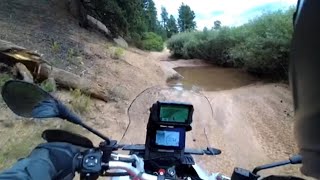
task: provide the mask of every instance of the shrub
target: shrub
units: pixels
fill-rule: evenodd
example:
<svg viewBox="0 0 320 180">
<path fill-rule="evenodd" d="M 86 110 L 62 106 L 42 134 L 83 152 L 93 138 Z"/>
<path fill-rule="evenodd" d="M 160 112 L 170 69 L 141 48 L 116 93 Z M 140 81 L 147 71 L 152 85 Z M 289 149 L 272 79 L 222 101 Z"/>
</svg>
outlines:
<svg viewBox="0 0 320 180">
<path fill-rule="evenodd" d="M 112 53 L 111 56 L 113 59 L 121 59 L 124 55 L 124 49 L 120 47 L 115 47 L 117 48 L 114 48 Z"/>
<path fill-rule="evenodd" d="M 39 85 L 46 91 L 49 92 L 55 92 L 57 89 L 57 87 L 54 79 L 53 78 L 50 78 L 45 80 Z"/>
<path fill-rule="evenodd" d="M 71 91 L 72 100 L 71 101 L 71 105 L 74 110 L 79 113 L 84 113 L 88 111 L 90 107 L 91 103 L 91 101 L 90 97 L 82 93 L 79 89 L 76 89 Z"/>
<path fill-rule="evenodd" d="M 121 86 L 114 86 L 113 88 L 109 90 L 109 94 L 111 98 L 112 96 L 112 100 L 119 102 L 119 101 L 123 100 L 127 100 L 129 99 L 128 95 L 128 91 L 125 87 Z"/>
<path fill-rule="evenodd" d="M 275 73 L 280 76 L 287 75 L 289 58 L 290 46 L 291 40 L 291 36 L 293 32 L 292 23 L 292 16 L 294 9 L 292 8 L 285 12 L 281 11 L 270 13 L 266 13 L 260 17 L 251 21 L 247 25 L 247 35 L 242 43 L 239 43 L 230 50 L 230 54 L 233 59 L 237 59 L 242 62 L 244 67 L 249 71 L 257 73 L 270 74 Z"/>
<path fill-rule="evenodd" d="M 188 33 L 183 33 L 177 34 L 171 37 L 167 42 L 167 48 L 171 51 L 173 56 L 180 58 L 188 58 L 188 54 L 185 53 L 187 52 L 184 48 L 185 45 L 188 41 L 189 43 L 189 38 L 194 38 L 193 33 L 194 32 L 190 32 Z"/>
<path fill-rule="evenodd" d="M 281 11 L 265 13 L 246 24 L 238 27 L 223 27 L 218 30 L 214 30 L 201 32 L 192 32 L 182 33 L 172 36 L 167 42 L 167 46 L 170 50 L 173 56 L 186 59 L 195 58 L 205 59 L 219 65 L 225 65 L 239 67 L 243 67 L 251 72 L 262 74 L 275 74 L 282 77 L 286 77 L 288 66 L 291 36 L 293 32 L 292 23 L 292 16 L 294 11 L 293 7 L 286 11 Z"/>
<path fill-rule="evenodd" d="M 162 37 L 152 32 L 147 32 L 146 34 L 145 32 L 142 38 L 142 49 L 148 50 L 151 51 L 162 51 L 164 47 L 164 43 Z"/>
<path fill-rule="evenodd" d="M 51 46 L 51 50 L 55 53 L 58 53 L 59 52 L 61 48 L 59 44 L 60 43 L 58 43 L 55 41 L 54 41 Z"/>
</svg>

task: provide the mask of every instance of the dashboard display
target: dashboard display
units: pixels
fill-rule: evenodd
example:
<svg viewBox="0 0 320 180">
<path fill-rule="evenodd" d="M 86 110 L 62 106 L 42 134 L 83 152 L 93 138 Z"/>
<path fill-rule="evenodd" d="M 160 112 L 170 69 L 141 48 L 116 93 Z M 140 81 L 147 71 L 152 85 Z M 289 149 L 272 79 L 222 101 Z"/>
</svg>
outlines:
<svg viewBox="0 0 320 180">
<path fill-rule="evenodd" d="M 189 108 L 185 106 L 179 106 L 165 105 L 161 105 L 160 110 L 160 121 L 165 122 L 171 122 L 184 123 L 188 120 L 189 116 Z"/>
<path fill-rule="evenodd" d="M 180 133 L 175 131 L 169 131 L 161 130 L 157 130 L 156 133 L 156 139 L 155 144 L 159 146 L 166 146 L 179 147 L 180 143 Z"/>
</svg>

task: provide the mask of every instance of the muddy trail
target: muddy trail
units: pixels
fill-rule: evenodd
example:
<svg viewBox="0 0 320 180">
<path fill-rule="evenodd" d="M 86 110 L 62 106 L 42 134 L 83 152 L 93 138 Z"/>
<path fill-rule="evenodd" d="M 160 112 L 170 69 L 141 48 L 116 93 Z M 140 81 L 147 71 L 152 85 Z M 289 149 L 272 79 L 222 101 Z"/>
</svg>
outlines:
<svg viewBox="0 0 320 180">
<path fill-rule="evenodd" d="M 172 75 L 172 69 L 184 76 L 184 79 L 169 81 L 172 83 L 198 87 L 209 99 L 213 110 L 213 119 L 205 123 L 209 145 L 218 148 L 222 150 L 222 154 L 218 156 L 214 157 L 197 156 L 198 163 L 208 171 L 213 172 L 218 171 L 230 175 L 234 167 L 241 167 L 251 169 L 259 165 L 288 158 L 289 156 L 298 152 L 297 146 L 294 137 L 294 133 L 293 102 L 291 93 L 288 85 L 279 83 L 265 83 L 261 80 L 237 69 L 222 68 L 210 65 L 200 60 L 173 60 L 169 58 L 167 51 L 161 54 L 154 53 L 164 68 L 171 69 L 164 71 Z M 264 171 L 261 174 L 267 175 L 271 173 L 286 175 L 294 175 L 306 178 L 299 171 L 300 166 L 287 166 Z M 199 135 L 196 142 L 191 142 L 191 146 L 198 144 L 205 144 L 207 139 Z M 191 136 L 196 136 L 193 132 Z"/>
</svg>

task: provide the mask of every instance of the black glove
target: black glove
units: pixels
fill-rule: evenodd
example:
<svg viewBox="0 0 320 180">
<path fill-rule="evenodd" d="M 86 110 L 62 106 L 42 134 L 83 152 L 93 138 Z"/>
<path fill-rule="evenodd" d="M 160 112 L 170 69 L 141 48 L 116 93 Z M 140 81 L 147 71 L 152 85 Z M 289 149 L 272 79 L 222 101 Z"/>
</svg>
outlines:
<svg viewBox="0 0 320 180">
<path fill-rule="evenodd" d="M 77 157 L 80 153 L 80 149 L 78 147 L 68 143 L 58 142 L 54 142 L 50 143 L 46 143 L 38 145 L 35 149 L 47 149 L 49 153 L 49 156 L 50 160 L 55 168 L 56 172 L 56 173 L 53 178 L 54 179 L 73 179 L 78 162 L 77 161 Z"/>
</svg>

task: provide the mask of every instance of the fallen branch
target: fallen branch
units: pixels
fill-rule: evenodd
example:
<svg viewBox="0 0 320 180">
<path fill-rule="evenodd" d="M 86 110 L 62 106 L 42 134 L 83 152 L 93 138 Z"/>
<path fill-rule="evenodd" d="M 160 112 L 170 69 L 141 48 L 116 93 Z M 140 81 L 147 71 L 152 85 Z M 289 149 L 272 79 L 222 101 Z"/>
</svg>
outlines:
<svg viewBox="0 0 320 180">
<path fill-rule="evenodd" d="M 34 82 L 32 74 L 30 72 L 24 64 L 20 63 L 16 63 L 15 66 L 16 67 L 18 72 L 22 77 L 24 81 L 32 83 Z"/>
<path fill-rule="evenodd" d="M 72 88 L 73 89 L 79 89 L 84 93 L 90 96 L 95 98 L 100 99 L 106 102 L 110 100 L 109 95 L 101 86 L 94 82 L 90 80 L 81 77 L 77 75 L 64 70 L 53 67 L 50 66 L 46 64 L 42 64 L 40 69 L 39 76 L 41 78 L 47 78 L 52 77 L 60 87 L 66 88 L 68 89 Z"/>
<path fill-rule="evenodd" d="M 34 79 L 44 80 L 49 78 L 53 78 L 60 87 L 70 89 L 78 89 L 82 92 L 92 97 L 102 100 L 106 102 L 110 100 L 108 92 L 104 90 L 105 89 L 95 82 L 79 76 L 70 72 L 60 69 L 54 67 L 48 64 L 45 60 L 41 59 L 41 56 L 34 52 L 29 51 L 21 47 L 15 45 L 9 42 L 0 40 L 0 62 L 4 63 L 12 67 L 16 67 L 24 79 L 24 80 L 30 81 Z"/>
</svg>

